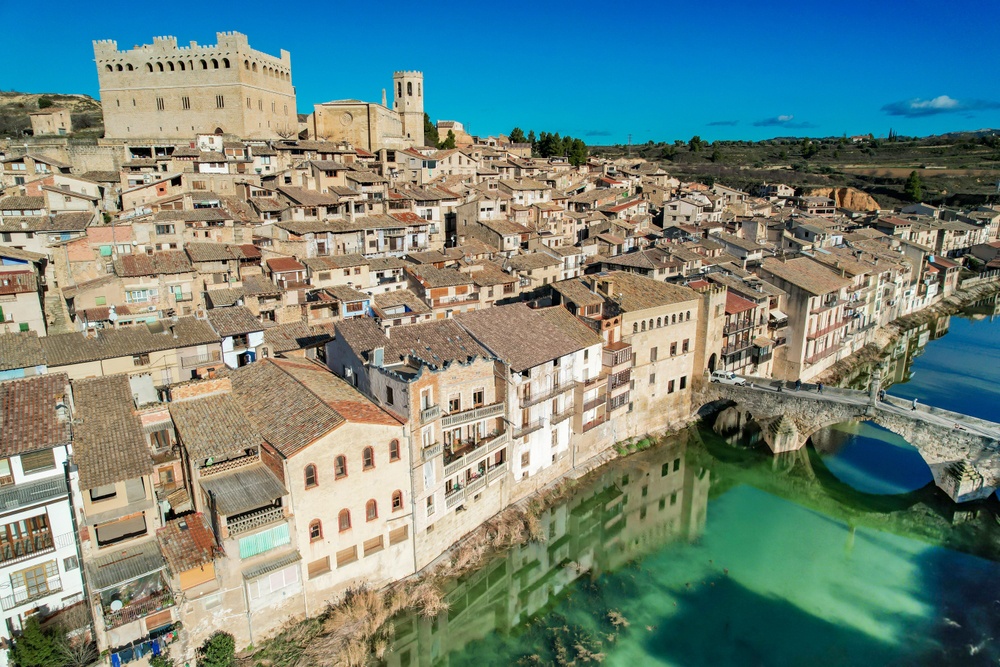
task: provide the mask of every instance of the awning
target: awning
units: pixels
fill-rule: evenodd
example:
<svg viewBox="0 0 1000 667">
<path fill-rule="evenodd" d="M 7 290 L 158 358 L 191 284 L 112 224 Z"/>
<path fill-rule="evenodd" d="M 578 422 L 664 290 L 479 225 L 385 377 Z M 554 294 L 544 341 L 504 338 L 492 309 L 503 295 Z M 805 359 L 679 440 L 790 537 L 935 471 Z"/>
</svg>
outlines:
<svg viewBox="0 0 1000 667">
<path fill-rule="evenodd" d="M 764 336 L 758 336 L 753 340 L 753 344 L 758 347 L 763 348 L 768 347 L 774 344 L 774 341 Z"/>
<path fill-rule="evenodd" d="M 91 585 L 94 590 L 100 591 L 132 581 L 164 569 L 166 565 L 156 539 L 120 550 L 116 550 L 111 554 L 93 559 L 87 566 L 90 575 Z"/>
<path fill-rule="evenodd" d="M 787 320 L 787 315 L 781 311 L 775 308 L 776 309 L 771 309 L 769 315 L 770 319 L 777 321 Z"/>
<path fill-rule="evenodd" d="M 234 471 L 210 476 L 199 480 L 203 490 L 214 495 L 219 513 L 228 517 L 244 513 L 255 509 L 273 505 L 275 501 L 288 493 L 282 484 L 268 468 L 260 463 Z"/>
<path fill-rule="evenodd" d="M 301 556 L 297 550 L 295 552 L 261 564 L 242 573 L 245 580 L 251 580 L 287 566 L 300 560 Z"/>
</svg>

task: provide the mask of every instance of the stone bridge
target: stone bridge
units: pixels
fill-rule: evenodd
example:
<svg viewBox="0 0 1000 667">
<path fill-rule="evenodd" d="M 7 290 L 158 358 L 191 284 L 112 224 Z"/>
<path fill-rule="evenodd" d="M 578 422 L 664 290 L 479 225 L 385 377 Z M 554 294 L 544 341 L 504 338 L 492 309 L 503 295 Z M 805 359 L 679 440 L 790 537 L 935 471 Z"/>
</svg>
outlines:
<svg viewBox="0 0 1000 667">
<path fill-rule="evenodd" d="M 734 409 L 728 416 L 738 425 L 750 418 L 760 426 L 763 438 L 774 453 L 796 450 L 802 447 L 813 433 L 832 424 L 850 421 L 871 421 L 899 435 L 916 448 L 931 469 L 936 484 L 958 503 L 988 497 L 1000 484 L 1000 424 L 920 404 L 914 411 L 910 402 L 889 396 L 882 401 L 877 400 L 877 378 L 870 392 L 824 387 L 820 394 L 812 384 L 797 391 L 791 385 L 768 379 L 747 378 L 749 384 L 745 387 L 705 382 L 694 398 L 702 413 L 710 409 Z"/>
</svg>

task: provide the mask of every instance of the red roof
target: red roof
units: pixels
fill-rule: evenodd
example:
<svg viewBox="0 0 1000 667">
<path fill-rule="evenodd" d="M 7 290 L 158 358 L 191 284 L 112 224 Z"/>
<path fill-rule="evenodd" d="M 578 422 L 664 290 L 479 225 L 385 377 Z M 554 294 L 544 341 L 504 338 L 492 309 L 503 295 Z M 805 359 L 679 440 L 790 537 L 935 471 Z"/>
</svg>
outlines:
<svg viewBox="0 0 1000 667">
<path fill-rule="evenodd" d="M 687 286 L 693 289 L 699 289 L 710 286 L 710 283 L 708 281 L 701 279 L 689 282 Z"/>
<path fill-rule="evenodd" d="M 295 259 L 290 257 L 281 257 L 279 258 L 269 259 L 266 261 L 267 265 L 271 271 L 277 273 L 299 271 L 304 271 L 305 267 Z"/>
<path fill-rule="evenodd" d="M 246 259 L 257 259 L 261 258 L 261 253 L 259 249 L 252 244 L 240 244 L 239 246 L 243 253 Z"/>
<path fill-rule="evenodd" d="M 394 212 L 389 214 L 390 216 L 399 221 L 405 223 L 425 223 L 426 221 L 415 213 L 408 211 L 404 211 L 400 212 Z"/>
<path fill-rule="evenodd" d="M 736 314 L 757 308 L 757 304 L 741 297 L 732 292 L 727 292 L 726 310 L 726 314 Z"/>
</svg>

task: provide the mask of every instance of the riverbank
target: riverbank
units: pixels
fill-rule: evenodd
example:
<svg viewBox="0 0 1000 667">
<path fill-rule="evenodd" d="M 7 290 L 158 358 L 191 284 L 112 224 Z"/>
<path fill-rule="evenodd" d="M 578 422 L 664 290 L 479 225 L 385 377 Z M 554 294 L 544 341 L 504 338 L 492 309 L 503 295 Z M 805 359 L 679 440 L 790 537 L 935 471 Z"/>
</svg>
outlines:
<svg viewBox="0 0 1000 667">
<path fill-rule="evenodd" d="M 853 354 L 838 361 L 817 378 L 818 381 L 831 386 L 839 386 L 854 376 L 858 370 L 881 360 L 892 346 L 896 344 L 906 331 L 931 323 L 941 318 L 959 313 L 962 309 L 982 299 L 990 298 L 1000 292 L 1000 282 L 995 281 L 980 284 L 958 291 L 924 309 L 897 319 L 878 330 L 876 334 L 876 342 L 870 343 Z"/>
</svg>

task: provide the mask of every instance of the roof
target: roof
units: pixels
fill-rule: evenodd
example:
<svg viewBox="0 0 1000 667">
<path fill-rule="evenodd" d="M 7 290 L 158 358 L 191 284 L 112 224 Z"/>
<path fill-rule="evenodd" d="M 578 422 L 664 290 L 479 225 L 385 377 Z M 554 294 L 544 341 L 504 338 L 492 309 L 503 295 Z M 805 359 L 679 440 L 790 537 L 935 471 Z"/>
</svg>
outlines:
<svg viewBox="0 0 1000 667">
<path fill-rule="evenodd" d="M 552 289 L 559 293 L 564 300 L 575 304 L 578 306 L 591 306 L 603 304 L 604 299 L 600 296 L 591 291 L 589 287 L 578 278 L 573 278 L 568 280 L 558 281 L 551 284 Z"/>
<path fill-rule="evenodd" d="M 90 212 L 73 212 L 71 213 L 60 213 L 53 215 L 16 216 L 3 216 L 0 220 L 0 231 L 8 232 L 75 231 L 83 231 L 94 220 L 94 214 Z"/>
<path fill-rule="evenodd" d="M 224 337 L 247 334 L 261 331 L 265 328 L 246 306 L 232 306 L 223 308 L 214 308 L 207 311 L 207 316 L 212 327 L 219 335 Z"/>
<path fill-rule="evenodd" d="M 437 268 L 432 265 L 417 265 L 407 268 L 413 275 L 417 276 L 426 287 L 433 288 L 447 287 L 465 285 L 474 283 L 470 275 L 459 271 L 453 268 Z"/>
<path fill-rule="evenodd" d="M 199 483 L 203 490 L 214 497 L 218 512 L 224 516 L 234 516 L 272 503 L 288 493 L 279 479 L 264 464 L 255 464 L 250 466 L 240 467 L 233 471 L 214 474 L 200 479 Z"/>
<path fill-rule="evenodd" d="M 276 190 L 297 205 L 306 207 L 323 206 L 335 206 L 339 201 L 339 197 L 299 187 L 285 186 L 279 186 Z"/>
<path fill-rule="evenodd" d="M 633 312 L 666 305 L 695 301 L 700 299 L 698 293 L 691 289 L 683 286 L 664 282 L 633 273 L 613 271 L 608 274 L 608 278 L 613 281 L 612 292 L 621 309 L 626 312 Z"/>
<path fill-rule="evenodd" d="M 763 271 L 814 295 L 822 295 L 842 289 L 851 285 L 852 281 L 821 264 L 807 257 L 801 257 L 783 261 L 772 258 L 765 258 L 762 267 Z"/>
<path fill-rule="evenodd" d="M 45 197 L 39 196 L 13 195 L 0 199 L 0 210 L 32 210 L 45 208 Z"/>
<path fill-rule="evenodd" d="M 290 457 L 341 425 L 345 421 L 344 417 L 287 374 L 271 358 L 237 369 L 231 373 L 234 394 L 250 419 L 257 427 L 266 440 L 286 457 Z"/>
<path fill-rule="evenodd" d="M 305 267 L 299 261 L 292 257 L 278 257 L 266 260 L 266 264 L 271 271 L 276 273 L 298 271 L 304 271 Z"/>
<path fill-rule="evenodd" d="M 134 409 L 133 395 L 127 374 L 72 381 L 76 414 L 73 445 L 73 459 L 79 468 L 79 481 L 81 489 L 86 490 L 151 474 L 153 466 L 142 425 Z"/>
<path fill-rule="evenodd" d="M 264 330 L 264 341 L 274 354 L 314 347 L 324 344 L 334 338 L 334 328 L 329 325 L 320 325 L 308 326 L 305 322 L 297 321 L 270 327 Z"/>
<path fill-rule="evenodd" d="M 520 303 L 459 314 L 455 316 L 457 322 L 497 356 L 509 363 L 513 371 L 519 372 L 587 347 L 580 342 L 582 336 L 564 330 L 565 321 L 556 321 Z M 591 332 L 592 344 L 600 344 L 603 339 Z M 575 321 L 579 326 L 586 328 L 582 323 Z"/>
<path fill-rule="evenodd" d="M 387 309 L 400 306 L 406 306 L 407 313 L 422 314 L 431 312 L 431 308 L 409 289 L 403 289 L 377 294 L 373 298 L 373 306 L 383 312 Z M 387 319 L 392 319 L 394 315 L 383 315 Z"/>
<path fill-rule="evenodd" d="M 534 252 L 532 253 L 518 255 L 511 257 L 508 263 L 514 270 L 522 271 L 550 267 L 561 266 L 562 262 L 558 259 L 542 252 Z"/>
<path fill-rule="evenodd" d="M 386 348 L 385 361 L 387 365 L 411 357 L 415 357 L 437 368 L 450 361 L 466 361 L 477 356 L 491 359 L 493 355 L 483 347 L 465 330 L 452 320 L 446 319 L 402 327 L 394 328 Z"/>
<path fill-rule="evenodd" d="M 160 322 L 102 330 L 96 335 L 77 332 L 45 336 L 39 340 L 49 367 L 55 367 L 106 359 L 130 356 L 157 351 L 176 349 L 219 342 L 220 338 L 207 322 L 191 317 L 181 317 L 172 328 L 166 323 Z"/>
<path fill-rule="evenodd" d="M 213 309 L 232 306 L 236 305 L 240 299 L 244 298 L 244 290 L 240 288 L 224 288 L 220 289 L 210 290 L 206 292 L 206 298 Z"/>
<path fill-rule="evenodd" d="M 248 296 L 273 296 L 282 294 L 282 289 L 276 285 L 266 277 L 259 275 L 250 275 L 242 277 L 243 289 L 244 294 Z"/>
<path fill-rule="evenodd" d="M 221 261 L 227 261 L 235 259 L 245 259 L 247 257 L 240 245 L 222 243 L 206 242 L 188 242 L 184 247 L 192 262 Z"/>
<path fill-rule="evenodd" d="M 69 443 L 71 438 L 69 409 L 60 417 L 57 405 L 69 406 L 71 402 L 68 396 L 69 381 L 67 375 L 61 373 L 0 382 L 0 456 L 9 457 Z"/>
<path fill-rule="evenodd" d="M 344 285 L 336 285 L 324 288 L 324 291 L 338 301 L 344 302 L 348 302 L 369 300 L 372 298 L 366 293 L 358 290 L 350 286 Z"/>
<path fill-rule="evenodd" d="M 755 309 L 758 305 L 753 302 L 743 298 L 731 292 L 727 291 L 727 297 L 725 310 L 726 314 L 736 314 Z"/>
<path fill-rule="evenodd" d="M 263 439 L 244 413 L 232 393 L 218 393 L 187 400 L 169 403 L 169 412 L 182 441 L 193 459 L 200 461 L 210 458 L 226 458 L 250 448 L 258 447 Z"/>
<path fill-rule="evenodd" d="M 336 324 L 336 337 L 344 340 L 347 345 L 358 354 L 362 356 L 366 355 L 374 349 L 380 347 L 385 347 L 388 343 L 388 339 L 381 328 L 372 317 L 356 317 Z"/>
<path fill-rule="evenodd" d="M 6 295 L 37 292 L 38 290 L 36 275 L 33 270 L 0 272 L 0 295 Z"/>
<path fill-rule="evenodd" d="M 194 271 L 187 254 L 183 251 L 163 251 L 151 254 L 133 254 L 121 255 L 114 263 L 115 273 L 121 277 L 150 276 L 179 274 Z"/>
<path fill-rule="evenodd" d="M 156 536 L 163 556 L 172 573 L 176 575 L 200 567 L 213 561 L 216 547 L 215 537 L 203 514 L 199 512 L 170 520 L 161 528 L 157 529 Z"/>
<path fill-rule="evenodd" d="M 18 332 L 0 334 L 0 371 L 4 371 L 46 365 L 46 360 L 38 334 L 34 331 Z"/>
<path fill-rule="evenodd" d="M 297 381 L 349 422 L 396 426 L 400 425 L 400 421 L 366 397 L 344 380 L 330 372 L 327 368 L 314 360 L 300 359 L 273 359 L 272 363 Z"/>
<path fill-rule="evenodd" d="M 161 570 L 164 565 L 164 559 L 157 541 L 147 540 L 122 548 L 115 548 L 106 554 L 95 557 L 86 562 L 86 566 L 92 591 L 101 591 Z"/>
<path fill-rule="evenodd" d="M 348 254 L 346 255 L 332 255 L 303 259 L 301 262 L 313 272 L 341 268 L 348 268 L 358 266 L 368 266 L 369 260 L 360 254 Z"/>
</svg>

